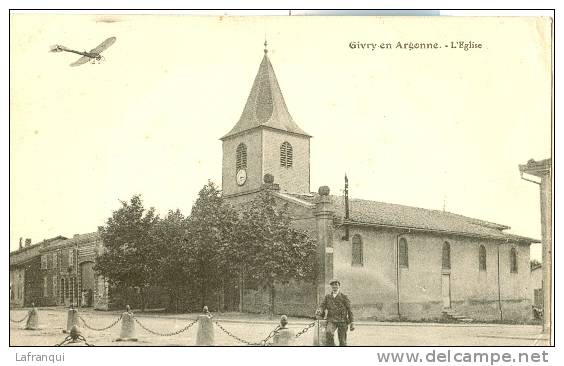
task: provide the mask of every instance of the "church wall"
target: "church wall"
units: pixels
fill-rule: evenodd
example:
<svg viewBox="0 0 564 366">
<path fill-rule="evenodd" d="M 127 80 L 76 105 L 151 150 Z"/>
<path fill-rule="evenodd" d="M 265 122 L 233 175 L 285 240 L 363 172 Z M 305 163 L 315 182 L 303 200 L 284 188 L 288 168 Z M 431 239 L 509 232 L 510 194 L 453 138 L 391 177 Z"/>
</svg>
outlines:
<svg viewBox="0 0 564 366">
<path fill-rule="evenodd" d="M 530 249 L 529 245 L 518 245 L 510 242 L 500 245 L 500 273 L 505 274 L 500 277 L 503 318 L 508 321 L 526 321 L 532 319 L 532 302 L 530 296 L 531 289 L 530 280 Z M 510 273 L 510 251 L 513 246 L 517 251 L 518 269 L 516 273 Z"/>
<path fill-rule="evenodd" d="M 500 320 L 498 297 L 497 268 L 497 242 L 488 240 L 420 233 L 411 233 L 402 235 L 408 242 L 409 267 L 399 269 L 399 293 L 401 318 L 412 320 L 429 320 L 440 319 L 443 315 L 442 275 L 450 275 L 450 287 L 451 309 L 453 313 L 466 316 L 479 321 Z M 341 279 L 343 292 L 349 295 L 357 317 L 384 320 L 398 319 L 398 305 L 396 262 L 396 243 L 399 230 L 371 228 L 350 228 L 350 241 L 343 241 L 339 239 L 345 234 L 343 229 L 336 230 L 334 245 L 334 277 Z M 509 260 L 509 251 L 512 245 L 502 243 L 500 247 L 500 279 L 503 316 L 503 321 L 522 322 L 531 319 L 528 272 L 528 245 L 513 245 L 518 251 L 519 269 L 518 273 L 510 273 Z M 352 266 L 352 238 L 354 234 L 361 234 L 363 241 L 363 267 Z M 445 241 L 449 242 L 451 249 L 451 269 L 442 269 L 442 246 Z M 479 248 L 481 244 L 485 246 L 487 255 L 486 271 L 479 270 Z"/>
<path fill-rule="evenodd" d="M 262 153 L 261 130 L 252 130 L 231 138 L 229 138 L 223 141 L 222 188 L 224 195 L 228 195 L 246 192 L 251 190 L 260 188 L 263 181 L 262 164 Z M 236 148 L 240 143 L 244 143 L 247 148 L 247 180 L 243 186 L 238 186 L 236 180 Z"/>
<path fill-rule="evenodd" d="M 400 318 L 398 314 L 398 275 L 396 267 L 398 237 L 404 237 L 408 243 L 409 267 L 399 269 L 399 312 L 402 319 L 418 321 L 444 319 L 444 311 L 482 321 L 528 322 L 532 318 L 529 271 L 529 245 L 508 243 L 493 240 L 432 233 L 412 232 L 397 229 L 350 226 L 349 241 L 342 240 L 345 233 L 343 226 L 333 230 L 333 270 L 326 272 L 326 284 L 333 276 L 341 280 L 343 292 L 350 297 L 355 315 L 359 319 L 396 320 Z M 303 283 L 284 288 L 281 284 L 277 290 L 276 312 L 281 314 L 309 316 L 309 309 L 315 307 L 315 288 Z M 317 226 L 313 208 L 292 203 L 289 207 L 289 213 L 294 219 L 293 226 L 310 232 L 313 238 L 317 237 Z M 267 312 L 269 307 L 268 293 L 259 289 L 248 289 L 245 294 L 245 311 L 256 312 Z M 361 235 L 363 242 L 363 266 L 352 265 L 352 239 L 355 234 Z M 443 276 L 447 276 L 450 289 L 450 309 L 444 307 L 443 283 Z M 443 245 L 446 241 L 450 246 L 450 270 L 442 266 Z M 518 273 L 510 273 L 510 251 L 513 246 L 517 251 Z M 479 268 L 479 245 L 484 245 L 486 252 L 486 270 Z M 229 199 L 241 203 L 245 200 L 250 200 L 255 195 L 246 195 Z M 501 304 L 503 318 L 500 318 L 498 288 L 501 288 Z M 498 249 L 499 247 L 500 280 L 498 285 Z M 278 199 L 281 204 L 287 201 Z"/>
<path fill-rule="evenodd" d="M 395 268 L 395 235 L 392 231 L 384 230 L 373 230 L 366 228 L 351 228 L 348 242 L 341 239 L 345 234 L 344 230 L 337 230 L 334 236 L 334 251 L 333 258 L 334 264 L 333 277 L 338 278 L 341 282 L 342 291 L 349 296 L 353 306 L 353 310 L 357 318 L 388 319 L 393 318 L 397 313 L 396 273 Z M 356 234 L 360 234 L 363 241 L 363 266 L 352 266 L 352 237 Z"/>
<path fill-rule="evenodd" d="M 310 193 L 310 151 L 309 138 L 268 129 L 263 129 L 263 175 L 269 173 L 274 176 L 274 182 L 279 184 L 282 192 L 297 193 Z M 285 140 L 292 145 L 293 155 L 293 165 L 289 168 L 281 167 L 280 162 L 280 147 Z"/>
</svg>

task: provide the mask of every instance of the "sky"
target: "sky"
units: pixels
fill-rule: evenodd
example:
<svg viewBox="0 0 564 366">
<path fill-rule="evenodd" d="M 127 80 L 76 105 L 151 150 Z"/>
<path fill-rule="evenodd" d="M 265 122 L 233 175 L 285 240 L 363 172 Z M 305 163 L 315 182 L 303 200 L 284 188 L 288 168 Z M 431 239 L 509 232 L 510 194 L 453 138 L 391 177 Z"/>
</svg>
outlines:
<svg viewBox="0 0 564 366">
<path fill-rule="evenodd" d="M 83 15 L 11 14 L 10 42 L 10 250 L 16 250 L 20 236 L 37 242 L 50 237 L 97 231 L 121 202 L 141 193 L 146 207 L 154 206 L 161 215 L 177 207 L 187 215 L 201 188 L 209 179 L 221 186 L 221 136 L 228 132 L 240 117 L 263 55 L 263 41 L 268 38 L 269 55 L 290 113 L 299 126 L 311 135 L 311 189 L 328 184 L 333 194 L 342 194 L 344 174 L 348 175 L 350 196 L 457 213 L 510 226 L 513 233 L 540 239 L 540 208 L 538 186 L 520 179 L 518 165 L 551 156 L 550 54 L 550 24 L 545 18 L 363 17 L 214 17 L 90 14 Z M 411 42 L 447 43 L 460 41 L 482 43 L 482 49 L 370 50 L 351 49 L 349 43 Z M 113 35 L 118 41 L 104 52 L 104 63 L 69 67 L 78 55 L 47 52 L 56 43 L 79 50 L 89 50 Z M 531 255 L 540 259 L 537 245 Z"/>
</svg>

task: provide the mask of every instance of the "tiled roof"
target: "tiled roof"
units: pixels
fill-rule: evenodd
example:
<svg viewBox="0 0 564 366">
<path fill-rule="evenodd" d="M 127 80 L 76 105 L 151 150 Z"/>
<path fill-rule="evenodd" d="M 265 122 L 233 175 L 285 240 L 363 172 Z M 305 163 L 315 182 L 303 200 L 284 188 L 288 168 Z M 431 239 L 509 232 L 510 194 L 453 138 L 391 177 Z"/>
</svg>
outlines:
<svg viewBox="0 0 564 366">
<path fill-rule="evenodd" d="M 538 244 L 539 240 L 503 232 L 508 226 L 501 225 L 448 212 L 381 202 L 358 199 L 349 199 L 349 223 L 356 224 L 376 225 L 411 229 L 435 232 L 441 232 L 466 236 L 502 239 Z M 335 207 L 336 214 L 343 219 L 345 214 L 344 196 L 330 196 Z M 299 198 L 312 203 L 317 196 L 311 197 L 300 196 Z"/>
<path fill-rule="evenodd" d="M 262 126 L 302 135 L 310 137 L 293 120 L 287 108 L 273 68 L 265 51 L 265 54 L 261 63 L 250 93 L 240 119 L 237 123 L 222 139 L 238 134 L 242 132 Z"/>
</svg>

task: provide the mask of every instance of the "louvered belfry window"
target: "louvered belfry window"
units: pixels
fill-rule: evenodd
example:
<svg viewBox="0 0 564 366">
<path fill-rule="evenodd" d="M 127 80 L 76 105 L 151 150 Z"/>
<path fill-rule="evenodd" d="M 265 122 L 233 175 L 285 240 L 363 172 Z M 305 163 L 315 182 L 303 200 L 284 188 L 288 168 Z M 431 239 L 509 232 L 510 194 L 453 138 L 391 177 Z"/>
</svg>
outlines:
<svg viewBox="0 0 564 366">
<path fill-rule="evenodd" d="M 241 169 L 245 169 L 247 166 L 247 148 L 245 144 L 241 143 L 237 146 L 236 153 L 236 171 L 238 171 Z"/>
<path fill-rule="evenodd" d="M 291 144 L 287 142 L 285 142 L 281 145 L 280 150 L 280 159 L 281 167 L 289 168 L 292 167 L 293 161 L 293 150 Z"/>
</svg>

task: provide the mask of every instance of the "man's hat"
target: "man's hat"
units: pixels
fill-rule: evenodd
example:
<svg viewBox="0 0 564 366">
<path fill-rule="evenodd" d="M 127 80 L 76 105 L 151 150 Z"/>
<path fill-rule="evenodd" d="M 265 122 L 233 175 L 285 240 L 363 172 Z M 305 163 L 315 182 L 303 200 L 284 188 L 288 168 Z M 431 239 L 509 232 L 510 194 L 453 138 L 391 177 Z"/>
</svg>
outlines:
<svg viewBox="0 0 564 366">
<path fill-rule="evenodd" d="M 331 285 L 335 283 L 337 283 L 340 287 L 340 281 L 337 279 L 333 279 L 328 283 Z"/>
</svg>

